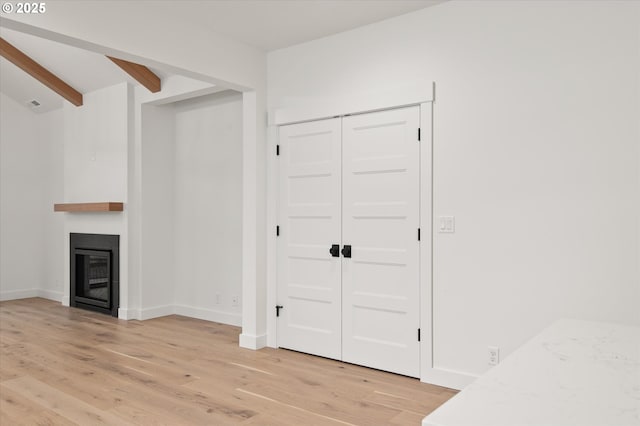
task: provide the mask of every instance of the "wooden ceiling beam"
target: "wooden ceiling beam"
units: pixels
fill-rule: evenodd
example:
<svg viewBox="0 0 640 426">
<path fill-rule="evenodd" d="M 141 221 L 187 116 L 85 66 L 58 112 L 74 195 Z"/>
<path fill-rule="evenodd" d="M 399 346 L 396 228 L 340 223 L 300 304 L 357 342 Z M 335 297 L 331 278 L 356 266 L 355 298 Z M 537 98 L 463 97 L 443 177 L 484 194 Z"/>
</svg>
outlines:
<svg viewBox="0 0 640 426">
<path fill-rule="evenodd" d="M 1 37 L 0 38 L 0 55 L 14 64 L 64 98 L 76 106 L 83 106 L 83 95 L 34 60 Z"/>
<path fill-rule="evenodd" d="M 161 89 L 161 81 L 159 77 L 148 68 L 146 66 L 131 62 L 109 56 L 106 57 L 108 58 L 141 84 L 153 93 L 159 92 Z"/>
</svg>

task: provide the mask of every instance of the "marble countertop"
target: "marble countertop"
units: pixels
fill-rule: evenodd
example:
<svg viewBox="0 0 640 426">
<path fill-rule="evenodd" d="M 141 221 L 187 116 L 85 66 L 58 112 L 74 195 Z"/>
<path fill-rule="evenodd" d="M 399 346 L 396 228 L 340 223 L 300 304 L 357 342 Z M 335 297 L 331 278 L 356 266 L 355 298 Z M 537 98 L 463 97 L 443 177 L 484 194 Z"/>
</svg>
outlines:
<svg viewBox="0 0 640 426">
<path fill-rule="evenodd" d="M 606 323 L 571 320 L 560 320 L 521 347 L 423 420 L 422 426 L 640 426 L 640 327 Z"/>
</svg>

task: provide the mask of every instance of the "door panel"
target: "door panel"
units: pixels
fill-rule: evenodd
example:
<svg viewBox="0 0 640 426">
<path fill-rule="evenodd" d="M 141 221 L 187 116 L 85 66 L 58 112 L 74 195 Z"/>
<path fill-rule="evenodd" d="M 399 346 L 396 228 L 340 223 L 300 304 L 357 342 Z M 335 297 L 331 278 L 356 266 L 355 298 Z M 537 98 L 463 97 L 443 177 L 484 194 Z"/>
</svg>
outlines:
<svg viewBox="0 0 640 426">
<path fill-rule="evenodd" d="M 278 346 L 341 360 L 341 258 L 331 256 L 329 250 L 332 244 L 340 244 L 341 232 L 340 188 L 341 182 L 341 119 L 333 119 L 280 127 L 280 174 L 279 215 L 280 235 L 278 239 L 278 303 L 283 306 L 278 323 Z"/>
<path fill-rule="evenodd" d="M 352 245 L 352 257 L 343 259 L 342 284 L 342 352 L 344 361 L 415 377 L 419 377 L 419 344 L 416 337 L 419 324 L 419 243 L 416 238 L 419 222 L 419 144 L 417 137 L 419 122 L 419 107 L 413 107 L 352 116 L 343 118 L 343 170 L 342 203 L 343 221 L 342 243 Z"/>
</svg>

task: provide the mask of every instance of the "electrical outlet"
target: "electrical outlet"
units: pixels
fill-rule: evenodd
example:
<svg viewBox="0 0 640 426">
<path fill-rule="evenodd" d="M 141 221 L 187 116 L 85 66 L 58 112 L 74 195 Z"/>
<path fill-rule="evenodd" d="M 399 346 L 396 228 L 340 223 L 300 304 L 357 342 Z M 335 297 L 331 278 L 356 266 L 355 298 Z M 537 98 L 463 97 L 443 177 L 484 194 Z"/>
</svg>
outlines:
<svg viewBox="0 0 640 426">
<path fill-rule="evenodd" d="M 239 297 L 237 295 L 233 295 L 235 296 L 232 296 L 231 301 L 232 307 L 237 307 L 239 304 Z"/>
<path fill-rule="evenodd" d="M 218 305 L 219 305 L 221 301 L 221 297 L 219 293 L 216 293 L 215 296 L 215 304 Z"/>
<path fill-rule="evenodd" d="M 497 365 L 499 362 L 499 347 L 495 346 L 489 346 L 488 349 L 488 364 L 491 365 Z"/>
</svg>

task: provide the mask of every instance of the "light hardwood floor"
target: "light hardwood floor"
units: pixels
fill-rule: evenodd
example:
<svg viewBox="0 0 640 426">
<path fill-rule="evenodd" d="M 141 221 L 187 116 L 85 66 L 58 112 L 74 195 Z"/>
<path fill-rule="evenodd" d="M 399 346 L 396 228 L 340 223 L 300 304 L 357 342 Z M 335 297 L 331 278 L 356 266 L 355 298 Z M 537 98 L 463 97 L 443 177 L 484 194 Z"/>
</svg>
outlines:
<svg viewBox="0 0 640 426">
<path fill-rule="evenodd" d="M 239 328 L 185 317 L 171 316 L 144 321 L 124 321 L 88 311 L 64 307 L 56 302 L 35 298 L 0 303 L 0 425 L 99 425 L 103 424 L 122 425 L 231 425 L 419 425 L 422 418 L 455 394 L 453 390 L 421 383 L 417 380 L 281 349 L 246 350 L 238 346 Z"/>
</svg>

